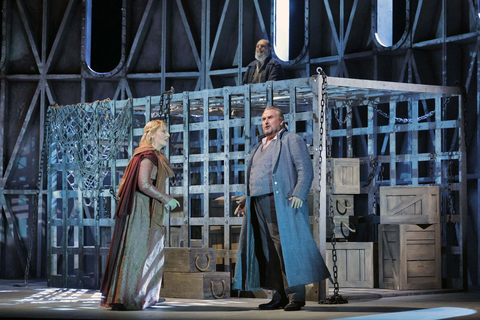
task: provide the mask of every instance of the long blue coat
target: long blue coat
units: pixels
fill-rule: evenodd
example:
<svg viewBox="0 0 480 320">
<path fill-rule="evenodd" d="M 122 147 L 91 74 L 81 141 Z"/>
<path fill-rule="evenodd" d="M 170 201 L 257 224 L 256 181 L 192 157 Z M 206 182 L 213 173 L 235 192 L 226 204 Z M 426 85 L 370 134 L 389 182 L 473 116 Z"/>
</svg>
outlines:
<svg viewBox="0 0 480 320">
<path fill-rule="evenodd" d="M 272 182 L 275 202 L 278 225 L 288 287 L 304 284 L 314 283 L 325 279 L 330 276 L 329 272 L 313 238 L 310 229 L 308 206 L 306 201 L 313 179 L 313 171 L 312 162 L 306 145 L 302 138 L 296 134 L 283 131 L 274 145 Z M 251 220 L 249 180 L 253 156 L 262 144 L 261 142 L 253 146 L 247 165 L 247 189 L 246 208 L 240 238 L 233 289 L 248 291 L 260 289 L 260 278 L 258 261 L 255 254 L 255 240 Z M 294 196 L 304 200 L 303 207 L 296 209 L 290 207 L 290 203 L 287 199 Z"/>
</svg>

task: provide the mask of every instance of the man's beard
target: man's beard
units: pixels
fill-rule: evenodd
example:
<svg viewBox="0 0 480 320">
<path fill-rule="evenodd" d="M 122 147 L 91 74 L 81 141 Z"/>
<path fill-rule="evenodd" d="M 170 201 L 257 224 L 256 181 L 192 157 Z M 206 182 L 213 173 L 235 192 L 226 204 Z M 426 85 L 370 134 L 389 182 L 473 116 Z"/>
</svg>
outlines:
<svg viewBox="0 0 480 320">
<path fill-rule="evenodd" d="M 268 57 L 267 52 L 262 53 L 264 54 L 255 53 L 255 59 L 261 62 L 265 61 L 267 57 Z"/>
</svg>

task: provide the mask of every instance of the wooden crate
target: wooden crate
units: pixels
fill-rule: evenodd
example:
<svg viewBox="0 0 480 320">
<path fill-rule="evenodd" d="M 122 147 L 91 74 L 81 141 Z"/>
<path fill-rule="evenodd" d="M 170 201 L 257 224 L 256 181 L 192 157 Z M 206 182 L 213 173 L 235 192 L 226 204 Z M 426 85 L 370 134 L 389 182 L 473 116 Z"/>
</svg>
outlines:
<svg viewBox="0 0 480 320">
<path fill-rule="evenodd" d="M 332 195 L 332 199 L 334 212 L 334 216 L 354 216 L 354 196 L 352 195 L 338 194 L 340 195 Z"/>
<path fill-rule="evenodd" d="M 380 187 L 380 224 L 425 224 L 440 223 L 440 190 L 438 186 L 402 186 L 398 187 Z"/>
<path fill-rule="evenodd" d="M 360 160 L 357 158 L 336 158 L 332 160 L 333 170 L 333 194 L 360 194 Z"/>
<path fill-rule="evenodd" d="M 198 273 L 207 272 L 216 272 L 216 250 L 213 248 L 165 248 L 165 257 L 164 272 L 171 272 Z"/>
<path fill-rule="evenodd" d="M 190 273 L 170 272 L 164 272 L 163 282 L 160 296 L 166 298 L 202 299 L 213 299 L 230 298 L 230 285 L 231 281 L 229 272 Z"/>
<path fill-rule="evenodd" d="M 376 265 L 375 261 L 376 255 L 376 244 L 372 242 L 337 242 L 336 246 L 338 275 L 338 281 L 340 288 L 374 288 Z M 327 243 L 326 262 L 330 272 L 333 277 L 332 247 L 331 243 Z"/>
<path fill-rule="evenodd" d="M 401 290 L 416 289 L 441 289 L 441 224 L 435 224 L 425 227 L 425 225 L 379 225 L 379 284 L 380 288 Z"/>
<path fill-rule="evenodd" d="M 349 228 L 356 230 L 358 222 L 356 217 L 350 216 L 334 216 L 333 218 L 335 226 L 335 235 L 336 239 L 340 239 L 351 240 L 355 237 L 354 232 L 350 231 Z M 327 217 L 326 222 L 326 238 L 331 240 L 331 233 L 332 235 L 331 226 L 331 221 L 330 217 Z M 343 228 L 343 233 L 341 232 Z"/>
</svg>

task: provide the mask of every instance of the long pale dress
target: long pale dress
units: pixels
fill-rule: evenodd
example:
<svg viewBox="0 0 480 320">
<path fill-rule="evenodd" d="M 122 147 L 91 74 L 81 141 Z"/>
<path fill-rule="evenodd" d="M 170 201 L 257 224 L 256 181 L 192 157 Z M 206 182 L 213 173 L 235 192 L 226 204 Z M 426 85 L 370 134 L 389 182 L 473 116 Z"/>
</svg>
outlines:
<svg viewBox="0 0 480 320">
<path fill-rule="evenodd" d="M 127 309 L 145 309 L 158 303 L 162 279 L 164 260 L 165 227 L 163 225 L 163 215 L 151 214 L 151 198 L 141 193 L 136 190 L 131 214 L 126 217 L 125 231 L 121 242 L 115 270 L 113 276 L 111 289 L 105 300 L 104 306 L 108 307 L 114 304 L 121 304 Z M 157 168 L 155 166 L 151 174 L 152 180 L 156 178 Z"/>
</svg>

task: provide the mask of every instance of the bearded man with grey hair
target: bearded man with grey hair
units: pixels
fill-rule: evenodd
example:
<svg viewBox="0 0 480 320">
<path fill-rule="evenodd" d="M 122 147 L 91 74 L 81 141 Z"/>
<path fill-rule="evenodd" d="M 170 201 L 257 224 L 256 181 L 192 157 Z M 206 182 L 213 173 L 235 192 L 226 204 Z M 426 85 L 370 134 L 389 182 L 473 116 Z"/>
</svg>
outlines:
<svg viewBox="0 0 480 320">
<path fill-rule="evenodd" d="M 242 84 L 257 83 L 263 83 L 268 81 L 284 80 L 284 74 L 283 69 L 281 65 L 277 60 L 273 59 L 271 55 L 272 49 L 270 42 L 267 40 L 262 39 L 257 42 L 256 46 L 255 57 L 256 60 L 252 62 L 247 66 L 247 70 L 243 77 Z"/>
</svg>

